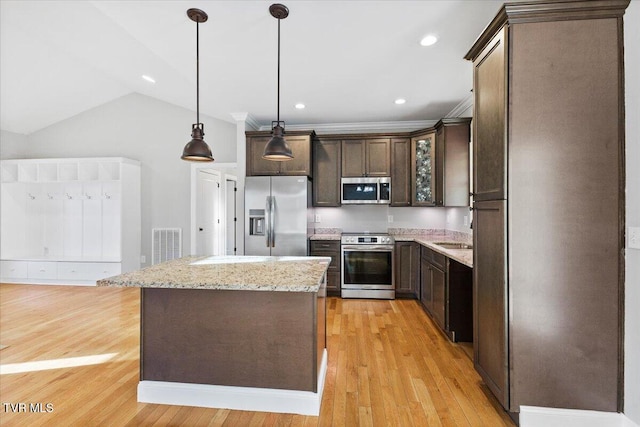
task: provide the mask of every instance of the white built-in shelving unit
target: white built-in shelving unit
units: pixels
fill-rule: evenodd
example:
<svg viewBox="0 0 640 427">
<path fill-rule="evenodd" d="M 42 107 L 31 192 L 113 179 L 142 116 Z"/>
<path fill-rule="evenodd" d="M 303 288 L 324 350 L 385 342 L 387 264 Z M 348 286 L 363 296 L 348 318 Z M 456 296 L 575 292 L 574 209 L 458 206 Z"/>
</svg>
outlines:
<svg viewBox="0 0 640 427">
<path fill-rule="evenodd" d="M 96 280 L 134 270 L 139 268 L 141 233 L 140 162 L 124 158 L 63 158 L 51 159 L 0 160 L 0 281 L 14 283 L 69 284 L 95 284 Z"/>
</svg>

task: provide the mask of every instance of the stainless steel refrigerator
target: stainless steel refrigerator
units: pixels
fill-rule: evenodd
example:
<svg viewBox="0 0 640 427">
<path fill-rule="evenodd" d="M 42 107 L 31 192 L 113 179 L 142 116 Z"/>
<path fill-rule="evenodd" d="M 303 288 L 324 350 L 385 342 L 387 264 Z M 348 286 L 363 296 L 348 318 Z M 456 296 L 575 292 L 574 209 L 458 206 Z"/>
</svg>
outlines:
<svg viewBox="0 0 640 427">
<path fill-rule="evenodd" d="M 306 256 L 308 238 L 313 231 L 313 212 L 311 206 L 311 185 L 308 177 L 298 176 L 265 176 L 263 177 L 246 177 L 245 184 L 245 255 L 300 256 Z"/>
</svg>

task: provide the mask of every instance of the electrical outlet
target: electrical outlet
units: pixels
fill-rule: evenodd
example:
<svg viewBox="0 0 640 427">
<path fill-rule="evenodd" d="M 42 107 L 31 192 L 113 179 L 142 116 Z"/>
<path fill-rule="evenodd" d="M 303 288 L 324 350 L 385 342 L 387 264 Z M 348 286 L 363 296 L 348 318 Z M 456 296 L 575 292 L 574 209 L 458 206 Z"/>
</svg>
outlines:
<svg viewBox="0 0 640 427">
<path fill-rule="evenodd" d="M 140 258 L 140 262 L 142 263 L 146 263 L 146 257 L 145 255 L 141 255 Z"/>
<path fill-rule="evenodd" d="M 317 214 L 315 214 L 315 221 L 313 222 L 317 223 L 320 223 L 321 221 L 321 215 Z"/>
<path fill-rule="evenodd" d="M 393 215 L 388 215 L 388 223 L 392 223 L 394 222 L 394 218 Z"/>
<path fill-rule="evenodd" d="M 634 249 L 640 249 L 640 227 L 629 227 L 628 230 L 628 247 Z"/>
</svg>

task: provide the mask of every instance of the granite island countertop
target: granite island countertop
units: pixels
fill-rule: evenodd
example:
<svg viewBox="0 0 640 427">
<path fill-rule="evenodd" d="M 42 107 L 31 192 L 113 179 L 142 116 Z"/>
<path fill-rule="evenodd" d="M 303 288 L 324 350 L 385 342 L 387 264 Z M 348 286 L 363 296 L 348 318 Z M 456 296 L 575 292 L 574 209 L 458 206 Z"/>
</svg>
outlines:
<svg viewBox="0 0 640 427">
<path fill-rule="evenodd" d="M 331 258 L 327 257 L 313 257 L 301 256 L 297 257 L 251 256 L 188 256 L 97 281 L 97 286 L 199 289 L 268 291 L 287 292 L 318 292 Z"/>
</svg>

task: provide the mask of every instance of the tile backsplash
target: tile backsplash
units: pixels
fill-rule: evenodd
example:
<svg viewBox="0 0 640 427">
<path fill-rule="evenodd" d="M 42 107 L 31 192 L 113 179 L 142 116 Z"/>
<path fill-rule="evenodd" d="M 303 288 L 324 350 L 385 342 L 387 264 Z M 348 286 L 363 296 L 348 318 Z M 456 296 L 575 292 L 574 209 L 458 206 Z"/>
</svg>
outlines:
<svg viewBox="0 0 640 427">
<path fill-rule="evenodd" d="M 315 218 L 321 220 L 314 224 L 317 230 L 334 229 L 346 232 L 385 232 L 389 229 L 452 230 L 468 234 L 472 232 L 469 226 L 470 213 L 468 208 L 401 207 L 355 205 L 353 206 L 344 206 L 337 208 L 314 208 Z"/>
</svg>

